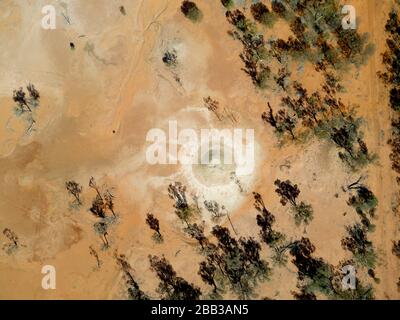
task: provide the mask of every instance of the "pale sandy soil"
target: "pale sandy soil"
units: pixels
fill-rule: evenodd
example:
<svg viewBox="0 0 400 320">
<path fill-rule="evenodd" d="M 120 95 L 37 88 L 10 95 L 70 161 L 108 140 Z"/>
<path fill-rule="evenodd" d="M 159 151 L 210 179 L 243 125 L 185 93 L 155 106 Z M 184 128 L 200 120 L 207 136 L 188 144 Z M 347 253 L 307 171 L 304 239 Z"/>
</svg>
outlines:
<svg viewBox="0 0 400 320">
<path fill-rule="evenodd" d="M 193 24 L 181 15 L 178 0 L 111 1 L 107 0 L 64 1 L 67 7 L 60 5 L 63 1 L 1 0 L 0 8 L 0 230 L 9 227 L 17 233 L 25 246 L 12 255 L 0 251 L 0 299 L 124 299 L 123 280 L 113 257 L 114 250 L 127 255 L 141 288 L 155 298 L 157 280 L 149 268 L 147 255 L 164 254 L 181 276 L 207 290 L 197 273 L 197 264 L 203 258 L 196 252 L 195 243 L 183 234 L 167 193 L 168 183 L 179 181 L 187 185 L 189 194 L 198 194 L 201 200 L 217 200 L 229 209 L 232 220 L 240 236 L 258 235 L 251 191 L 261 192 L 268 209 L 276 215 L 275 228 L 295 239 L 306 234 L 317 249 L 315 254 L 334 264 L 351 255 L 339 245 L 347 226 L 358 219 L 355 211 L 346 204 L 348 197 L 341 187 L 357 179 L 359 175 L 350 173 L 341 163 L 333 146 L 318 141 L 279 148 L 272 129 L 262 124 L 259 116 L 265 109 L 267 100 L 276 106 L 279 100 L 273 91 L 258 92 L 241 69 L 241 44 L 226 35 L 230 29 L 219 1 L 197 0 L 198 5 L 205 14 L 201 23 Z M 396 284 L 400 274 L 399 260 L 391 252 L 392 241 L 399 238 L 399 218 L 391 210 L 397 195 L 395 177 L 390 168 L 388 140 L 390 131 L 387 90 L 376 77 L 376 72 L 382 69 L 380 54 L 384 49 L 383 27 L 390 9 L 390 1 L 352 0 L 358 14 L 360 31 L 369 33 L 376 50 L 366 66 L 345 75 L 343 82 L 347 90 L 342 99 L 360 105 L 359 113 L 365 120 L 363 129 L 369 149 L 379 155 L 379 163 L 365 169 L 366 182 L 379 199 L 375 232 L 370 236 L 380 253 L 380 264 L 376 271 L 381 283 L 374 285 L 377 299 L 400 299 Z M 227 121 L 221 123 L 202 106 L 205 96 L 212 96 L 236 115 L 239 128 L 254 128 L 257 147 L 255 175 L 247 179 L 244 196 L 231 184 L 221 189 L 210 189 L 198 184 L 186 169 L 178 165 L 152 166 L 145 161 L 146 133 L 152 128 L 168 129 L 168 120 L 177 120 L 180 128 L 229 128 L 233 125 Z M 87 210 L 95 192 L 87 187 L 90 176 L 114 189 L 119 220 L 110 232 L 111 248 L 101 251 L 101 241 L 91 227 L 96 220 Z M 289 179 L 299 184 L 302 199 L 312 204 L 316 216 L 306 230 L 296 227 L 288 210 L 280 205 L 273 183 L 276 178 Z M 37 112 L 37 130 L 27 136 L 25 122 L 13 114 L 12 90 L 33 82 L 42 94 L 41 105 Z M 286 267 L 274 268 L 271 279 L 258 288 L 258 298 L 291 299 L 296 285 L 296 269 L 290 261 Z M 58 14 L 56 31 L 45 31 L 40 26 L 42 6 L 49 3 L 72 18 L 70 25 Z M 72 179 L 84 185 L 84 206 L 79 210 L 71 209 L 64 182 Z M 155 244 L 145 223 L 145 214 L 151 211 L 159 218 L 164 239 L 164 244 Z M 41 286 L 41 267 L 46 264 L 55 265 L 57 272 L 57 289 L 45 291 Z M 161 61 L 163 51 L 175 47 L 179 57 L 179 65 L 173 73 Z M 298 77 L 310 90 L 319 88 L 318 77 L 309 65 Z M 95 260 L 89 253 L 89 246 L 96 248 L 103 263 L 99 270 L 95 270 Z M 123 4 L 128 15 L 121 15 L 118 8 Z M 75 52 L 68 49 L 71 41 L 77 46 Z M 281 28 L 283 37 L 288 36 L 287 28 Z M 174 72 L 179 76 L 181 84 L 174 80 Z M 264 256 L 268 259 L 270 252 L 264 248 Z M 0 234 L 0 245 L 7 239 Z"/>
</svg>

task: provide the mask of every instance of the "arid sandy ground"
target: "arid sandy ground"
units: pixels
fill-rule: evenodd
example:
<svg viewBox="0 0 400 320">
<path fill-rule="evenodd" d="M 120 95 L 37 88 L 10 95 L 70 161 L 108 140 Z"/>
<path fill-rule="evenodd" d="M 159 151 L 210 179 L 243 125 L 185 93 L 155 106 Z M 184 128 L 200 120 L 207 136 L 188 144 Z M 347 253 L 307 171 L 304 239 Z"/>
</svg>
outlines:
<svg viewBox="0 0 400 320">
<path fill-rule="evenodd" d="M 142 289 L 154 295 L 158 283 L 147 259 L 148 254 L 165 255 L 180 276 L 204 288 L 195 266 L 201 259 L 192 241 L 184 235 L 167 193 L 168 183 L 179 181 L 187 185 L 189 192 L 226 204 L 238 233 L 243 236 L 258 234 L 251 192 L 256 191 L 262 195 L 268 207 L 276 216 L 276 228 L 295 239 L 306 233 L 317 249 L 315 254 L 334 264 L 351 255 L 340 246 L 346 226 L 358 218 L 354 210 L 345 203 L 348 197 L 341 187 L 357 180 L 359 174 L 350 173 L 338 159 L 336 147 L 319 141 L 279 148 L 273 130 L 262 123 L 259 115 L 266 109 L 266 101 L 277 102 L 274 92 L 256 90 L 247 75 L 242 71 L 241 44 L 226 34 L 231 27 L 226 20 L 224 10 L 218 1 L 197 0 L 205 17 L 195 25 L 181 14 L 179 0 L 91 0 L 51 1 L 1 0 L 0 8 L 0 229 L 9 228 L 15 231 L 25 246 L 12 255 L 0 251 L 0 299 L 124 299 L 124 285 L 113 255 L 115 250 L 126 254 Z M 400 275 L 400 261 L 391 253 L 392 241 L 399 238 L 399 218 L 391 209 L 397 198 L 397 187 L 389 159 L 390 113 L 386 89 L 377 78 L 376 72 L 383 69 L 380 56 L 385 47 L 383 28 L 390 8 L 390 0 L 353 0 L 345 3 L 356 6 L 360 31 L 369 33 L 377 49 L 366 65 L 357 71 L 347 73 L 342 81 L 348 92 L 342 95 L 344 101 L 360 105 L 358 112 L 364 119 L 363 129 L 368 147 L 379 156 L 379 161 L 365 171 L 367 183 L 379 199 L 375 232 L 370 236 L 379 251 L 380 262 L 376 272 L 381 283 L 374 284 L 376 299 L 400 299 L 396 284 Z M 256 171 L 246 185 L 246 195 L 229 186 L 223 191 L 202 189 L 180 165 L 151 166 L 145 160 L 146 134 L 151 128 L 167 129 L 169 120 L 177 120 L 180 128 L 231 128 L 231 122 L 220 122 L 202 105 L 205 96 L 212 96 L 234 113 L 238 120 L 237 127 L 254 129 L 256 141 Z M 87 211 L 95 192 L 87 187 L 91 176 L 114 190 L 118 222 L 110 231 L 110 249 L 101 251 L 101 241 L 92 229 L 95 218 Z M 288 210 L 280 205 L 273 183 L 278 178 L 291 180 L 299 184 L 302 198 L 313 205 L 315 217 L 307 229 L 296 227 Z M 41 104 L 37 111 L 36 130 L 27 135 L 26 123 L 13 112 L 12 91 L 33 82 L 41 94 Z M 271 279 L 258 288 L 258 298 L 293 299 L 291 292 L 296 286 L 296 269 L 290 261 L 286 267 L 274 268 Z M 82 209 L 71 209 L 64 182 L 72 179 L 84 185 Z M 40 25 L 42 7 L 52 2 L 58 11 L 56 30 L 43 30 Z M 153 212 L 159 219 L 164 238 L 164 244 L 155 244 L 145 221 L 146 212 Z M 41 268 L 47 264 L 56 266 L 57 290 L 43 290 Z M 168 48 L 176 48 L 180 62 L 175 71 L 181 83 L 174 79 L 175 74 L 162 63 L 162 55 Z M 309 90 L 318 88 L 319 82 L 311 66 L 296 75 Z M 98 270 L 94 257 L 89 254 L 89 246 L 95 247 L 103 264 Z M 119 5 L 125 5 L 127 16 L 121 15 Z M 61 15 L 61 11 L 72 19 L 69 25 Z M 75 42 L 76 50 L 70 51 L 69 42 Z M 289 32 L 282 28 L 281 38 Z M 0 244 L 7 240 L 1 233 Z"/>
</svg>

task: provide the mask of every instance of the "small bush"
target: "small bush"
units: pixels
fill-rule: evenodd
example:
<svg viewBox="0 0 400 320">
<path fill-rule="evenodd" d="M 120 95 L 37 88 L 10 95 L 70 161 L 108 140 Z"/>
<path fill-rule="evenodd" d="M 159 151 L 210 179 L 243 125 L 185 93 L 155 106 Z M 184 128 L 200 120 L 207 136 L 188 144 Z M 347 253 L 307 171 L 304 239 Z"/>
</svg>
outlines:
<svg viewBox="0 0 400 320">
<path fill-rule="evenodd" d="M 177 53 L 175 49 L 174 49 L 170 51 L 166 51 L 163 56 L 162 60 L 166 66 L 167 65 L 169 67 L 175 67 L 177 64 Z"/>
<path fill-rule="evenodd" d="M 313 218 L 313 210 L 312 206 L 303 202 L 300 203 L 300 204 L 293 208 L 295 212 L 294 216 L 296 225 L 300 225 L 302 223 L 308 225 Z"/>
<path fill-rule="evenodd" d="M 202 18 L 202 13 L 195 3 L 191 1 L 186 0 L 182 2 L 181 9 L 182 13 L 189 19 L 194 22 L 197 22 L 201 20 Z"/>
<path fill-rule="evenodd" d="M 277 19 L 275 15 L 267 8 L 267 6 L 260 2 L 252 4 L 251 8 L 251 12 L 255 20 L 260 23 L 268 27 L 273 27 L 273 26 Z"/>
<path fill-rule="evenodd" d="M 234 0 L 221 0 L 221 2 L 224 7 L 228 9 L 228 10 L 233 8 L 235 4 L 234 5 Z"/>
</svg>

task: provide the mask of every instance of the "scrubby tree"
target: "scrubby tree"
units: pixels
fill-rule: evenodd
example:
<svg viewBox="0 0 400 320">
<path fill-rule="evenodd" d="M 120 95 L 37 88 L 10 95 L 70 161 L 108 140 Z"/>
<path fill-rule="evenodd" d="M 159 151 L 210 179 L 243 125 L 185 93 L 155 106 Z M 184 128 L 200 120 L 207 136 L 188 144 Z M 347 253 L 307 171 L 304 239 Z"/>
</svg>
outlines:
<svg viewBox="0 0 400 320">
<path fill-rule="evenodd" d="M 104 201 L 105 207 L 109 209 L 112 213 L 115 218 L 116 216 L 116 214 L 114 210 L 114 201 L 112 200 L 116 197 L 109 191 L 111 190 L 106 190 L 106 192 L 104 194 Z"/>
<path fill-rule="evenodd" d="M 98 196 L 98 197 L 102 199 L 102 194 L 101 196 L 100 190 L 96 182 L 94 177 L 91 177 L 89 181 L 89 187 L 94 189 L 96 192 Z"/>
<path fill-rule="evenodd" d="M 40 93 L 39 92 L 35 87 L 34 85 L 30 83 L 27 87 L 26 87 L 30 97 L 30 101 L 33 105 L 34 104 L 39 101 L 40 97 Z"/>
<path fill-rule="evenodd" d="M 295 116 L 291 115 L 288 111 L 284 109 L 280 109 L 276 115 L 274 115 L 271 106 L 268 101 L 268 108 L 269 108 L 268 112 L 263 112 L 261 117 L 264 122 L 272 126 L 276 131 L 279 136 L 283 135 L 286 131 L 289 133 L 293 140 L 296 139 L 294 132 L 294 130 L 296 127 L 297 120 Z"/>
<path fill-rule="evenodd" d="M 162 299 L 171 300 L 198 300 L 201 295 L 201 290 L 196 286 L 188 282 L 184 279 L 178 276 L 170 263 L 164 257 L 160 258 L 156 256 L 149 255 L 151 270 L 155 272 L 160 281 L 158 288 L 158 290 L 161 295 Z"/>
<path fill-rule="evenodd" d="M 200 21 L 202 17 L 202 13 L 200 10 L 197 6 L 195 2 L 186 0 L 182 2 L 181 9 L 182 13 L 189 19 L 194 22 Z"/>
<path fill-rule="evenodd" d="M 103 242 L 104 246 L 104 248 L 108 248 L 109 246 L 109 242 L 107 238 L 108 234 L 108 224 L 104 221 L 100 221 L 98 222 L 97 222 L 93 225 L 95 232 L 99 235 Z"/>
<path fill-rule="evenodd" d="M 374 217 L 375 215 L 376 208 L 378 204 L 378 200 L 372 191 L 365 186 L 359 183 L 360 179 L 357 182 L 353 183 L 348 186 L 348 190 L 355 191 L 355 194 L 351 194 L 348 201 L 348 204 L 354 207 L 356 211 L 360 216 L 362 224 L 370 231 L 373 231 L 374 225 L 372 225 L 369 219 Z"/>
<path fill-rule="evenodd" d="M 357 276 L 355 290 L 347 290 L 343 288 L 342 283 L 343 275 L 341 269 L 346 265 L 352 265 L 353 261 L 347 261 L 341 262 L 336 268 L 322 259 L 314 256 L 315 247 L 308 238 L 302 238 L 292 243 L 290 252 L 293 257 L 292 263 L 298 268 L 298 286 L 300 289 L 300 293 L 293 293 L 294 297 L 298 299 L 314 299 L 316 293 L 321 293 L 330 299 L 341 300 L 356 300 L 373 299 L 373 289 L 371 286 L 362 284 Z"/>
<path fill-rule="evenodd" d="M 275 15 L 270 11 L 266 5 L 261 2 L 256 2 L 258 3 L 253 3 L 251 6 L 251 12 L 253 16 L 254 19 L 258 22 L 263 24 L 268 27 L 272 27 L 275 23 L 276 19 Z"/>
<path fill-rule="evenodd" d="M 91 205 L 90 211 L 96 216 L 101 218 L 105 218 L 107 210 L 111 211 L 112 214 L 115 219 L 117 216 L 114 209 L 114 198 L 115 198 L 112 192 L 108 189 L 107 189 L 103 192 L 101 192 L 100 188 L 93 177 L 91 177 L 89 183 L 89 187 L 95 190 L 97 194 L 96 195 L 92 202 L 92 207 Z"/>
<path fill-rule="evenodd" d="M 227 9 L 229 10 L 233 8 L 234 6 L 234 0 L 221 0 L 222 5 Z"/>
<path fill-rule="evenodd" d="M 249 298 L 253 293 L 254 289 L 258 282 L 268 278 L 270 271 L 268 263 L 261 259 L 260 255 L 261 247 L 258 242 L 251 238 L 240 238 L 239 241 L 232 237 L 228 229 L 217 225 L 213 227 L 212 232 L 213 236 L 217 239 L 219 245 L 215 246 L 211 245 L 207 254 L 207 261 L 213 264 L 219 272 L 219 279 L 227 281 L 231 289 L 241 298 Z"/>
<path fill-rule="evenodd" d="M 19 244 L 19 239 L 16 233 L 10 229 L 9 228 L 5 228 L 3 231 L 3 233 L 8 239 L 11 242 L 16 246 L 20 245 Z"/>
<path fill-rule="evenodd" d="M 392 168 L 395 172 L 400 173 L 400 122 L 399 118 L 400 104 L 400 27 L 400 20 L 398 10 L 394 9 L 389 13 L 389 17 L 385 25 L 385 29 L 387 36 L 386 43 L 387 47 L 386 51 L 382 54 L 382 61 L 385 66 L 385 72 L 378 72 L 378 75 L 389 88 L 389 92 L 390 106 L 395 113 L 391 116 L 392 120 L 392 130 L 391 137 L 388 142 L 392 149 L 390 156 L 392 163 Z"/>
<path fill-rule="evenodd" d="M 287 90 L 289 86 L 289 81 L 291 73 L 291 72 L 286 69 L 288 68 L 281 68 L 277 71 L 279 72 L 274 76 L 274 79 L 279 88 L 280 88 L 284 91 L 288 91 Z"/>
<path fill-rule="evenodd" d="M 14 90 L 13 95 L 13 99 L 23 111 L 25 107 L 26 107 L 29 112 L 32 112 L 32 110 L 28 104 L 26 100 L 26 95 L 22 87 L 18 89 L 20 90 Z"/>
<path fill-rule="evenodd" d="M 276 120 L 279 125 L 279 128 L 278 132 L 280 131 L 284 132 L 285 131 L 289 132 L 293 140 L 297 139 L 296 138 L 294 132 L 295 126 L 296 128 L 297 119 L 286 110 L 284 109 L 280 109 L 277 114 L 276 116 Z"/>
<path fill-rule="evenodd" d="M 133 271 L 133 270 L 127 259 L 127 258 L 124 254 L 120 254 L 116 251 L 115 250 L 114 257 L 124 276 L 126 282 L 128 294 L 130 299 L 135 300 L 149 300 L 149 297 L 140 289 L 139 285 L 132 275 Z"/>
<path fill-rule="evenodd" d="M 302 223 L 303 223 L 307 225 L 310 223 L 313 218 L 313 209 L 311 205 L 302 201 L 294 208 L 295 212 L 295 216 L 294 214 L 295 222 L 298 226 Z"/>
<path fill-rule="evenodd" d="M 96 195 L 92 202 L 92 205 L 89 210 L 96 216 L 100 218 L 104 218 L 106 217 L 105 210 L 105 205 L 103 200 L 100 195 Z"/>
<path fill-rule="evenodd" d="M 206 107 L 209 111 L 213 112 L 220 122 L 222 119 L 222 118 L 219 113 L 219 103 L 218 101 L 213 99 L 209 96 L 205 98 L 203 98 L 203 102 L 204 101 Z"/>
<path fill-rule="evenodd" d="M 208 241 L 207 238 L 204 233 L 204 225 L 199 225 L 196 223 L 192 224 L 190 224 L 184 229 L 187 234 L 192 238 L 196 240 L 197 240 L 203 250 L 208 245 Z"/>
<path fill-rule="evenodd" d="M 274 12 L 281 17 L 285 17 L 287 11 L 284 5 L 281 1 L 282 0 L 272 0 L 272 2 L 271 3 L 273 12 Z"/>
<path fill-rule="evenodd" d="M 256 218 L 257 224 L 261 229 L 260 234 L 261 239 L 270 247 L 274 247 L 279 244 L 284 240 L 284 235 L 281 233 L 273 230 L 272 227 L 275 221 L 275 216 L 271 212 L 266 209 L 265 205 L 261 196 L 259 193 L 253 192 L 253 194 L 255 201 L 254 205 L 256 209 L 259 213 Z"/>
<path fill-rule="evenodd" d="M 169 67 L 173 67 L 177 66 L 178 62 L 178 58 L 177 53 L 175 49 L 173 49 L 165 52 L 162 58 L 163 63 L 167 66 Z"/>
<path fill-rule="evenodd" d="M 197 211 L 196 207 L 192 205 L 189 205 L 187 200 L 186 193 L 186 186 L 179 182 L 175 182 L 174 184 L 170 184 L 168 188 L 168 193 L 170 198 L 175 201 L 174 208 L 175 208 L 175 212 L 179 219 L 183 221 L 187 226 L 190 220 Z"/>
<path fill-rule="evenodd" d="M 223 206 L 220 207 L 220 206 L 217 202 L 213 200 L 209 201 L 205 200 L 204 203 L 204 204 L 206 208 L 212 215 L 212 219 L 215 221 L 217 221 L 227 213 L 223 212 L 225 211 L 225 207 Z"/>
<path fill-rule="evenodd" d="M 201 277 L 203 281 L 213 287 L 214 292 L 216 292 L 218 288 L 217 287 L 215 279 L 216 275 L 216 273 L 215 275 L 217 269 L 213 264 L 208 261 L 201 261 L 198 273 Z"/>
<path fill-rule="evenodd" d="M 313 218 L 313 211 L 312 206 L 302 201 L 298 204 L 297 199 L 298 195 L 299 197 L 300 191 L 296 183 L 294 186 L 289 180 L 283 181 L 278 179 L 274 182 L 277 187 L 275 191 L 281 198 L 280 202 L 284 207 L 289 202 L 294 212 L 294 216 L 296 224 L 300 225 L 303 221 L 307 226 Z"/>
<path fill-rule="evenodd" d="M 80 198 L 81 192 L 82 194 L 83 187 L 73 180 L 72 180 L 65 182 L 65 186 L 67 190 L 71 195 L 75 197 L 75 200 L 78 205 L 82 205 L 82 203 Z"/>
<path fill-rule="evenodd" d="M 343 239 L 341 243 L 343 248 L 348 250 L 353 253 L 355 261 L 363 266 L 364 266 L 374 270 L 377 259 L 377 256 L 374 250 L 372 242 L 368 240 L 367 235 L 367 230 L 360 224 L 357 223 L 353 225 L 346 228 L 348 235 Z"/>
<path fill-rule="evenodd" d="M 243 12 L 238 9 L 234 9 L 236 10 L 226 12 L 226 17 L 229 23 L 230 23 L 237 28 L 237 29 L 246 34 L 254 34 L 254 24 L 247 18 L 246 17 Z"/>
<path fill-rule="evenodd" d="M 285 206 L 289 202 L 293 207 L 297 206 L 297 197 L 299 196 L 300 192 L 299 188 L 298 188 L 297 184 L 293 185 L 289 180 L 283 181 L 282 181 L 278 179 L 273 183 L 275 184 L 277 188 L 275 191 L 280 197 L 280 201 L 283 206 Z"/>
<path fill-rule="evenodd" d="M 34 116 L 34 110 L 39 106 L 40 100 L 40 94 L 33 84 L 28 84 L 27 88 L 28 97 L 27 95 L 22 87 L 17 90 L 13 90 L 13 100 L 16 104 L 14 110 L 17 116 L 25 115 L 25 118 L 29 126 L 25 132 L 29 133 L 33 130 L 36 123 Z"/>
<path fill-rule="evenodd" d="M 94 257 L 96 260 L 97 268 L 100 268 L 101 266 L 101 262 L 98 255 L 97 251 L 91 246 L 89 246 L 89 251 L 90 255 Z"/>
<path fill-rule="evenodd" d="M 146 222 L 148 226 L 149 226 L 151 230 L 155 231 L 153 237 L 156 241 L 157 242 L 162 242 L 163 240 L 162 234 L 161 234 L 160 230 L 159 221 L 153 214 L 149 213 L 148 213 L 146 218 Z"/>
<path fill-rule="evenodd" d="M 16 251 L 20 246 L 19 239 L 16 233 L 10 229 L 9 228 L 5 228 L 3 231 L 4 236 L 9 240 L 9 243 L 4 244 L 3 246 L 3 250 L 9 255 Z"/>
</svg>

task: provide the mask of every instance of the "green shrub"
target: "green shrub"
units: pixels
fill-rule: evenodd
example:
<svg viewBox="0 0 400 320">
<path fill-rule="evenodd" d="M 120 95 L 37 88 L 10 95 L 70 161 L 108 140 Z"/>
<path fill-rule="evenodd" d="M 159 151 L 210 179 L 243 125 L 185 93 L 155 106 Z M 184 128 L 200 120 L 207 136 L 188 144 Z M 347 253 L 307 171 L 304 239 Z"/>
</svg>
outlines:
<svg viewBox="0 0 400 320">
<path fill-rule="evenodd" d="M 254 19 L 258 22 L 268 27 L 273 27 L 273 26 L 277 19 L 275 15 L 268 9 L 266 5 L 265 6 L 262 2 L 258 2 L 251 5 L 251 12 L 253 16 Z"/>
<path fill-rule="evenodd" d="M 186 0 L 182 2 L 181 9 L 182 13 L 189 19 L 194 22 L 197 22 L 201 20 L 202 18 L 202 13 L 195 3 L 191 1 Z"/>
<path fill-rule="evenodd" d="M 295 213 L 294 216 L 296 225 L 300 225 L 302 223 L 308 225 L 313 218 L 313 210 L 312 206 L 303 202 L 302 202 L 293 208 Z"/>
<path fill-rule="evenodd" d="M 235 4 L 234 1 L 235 0 L 221 0 L 222 5 L 227 9 L 229 10 L 233 8 Z"/>
</svg>

